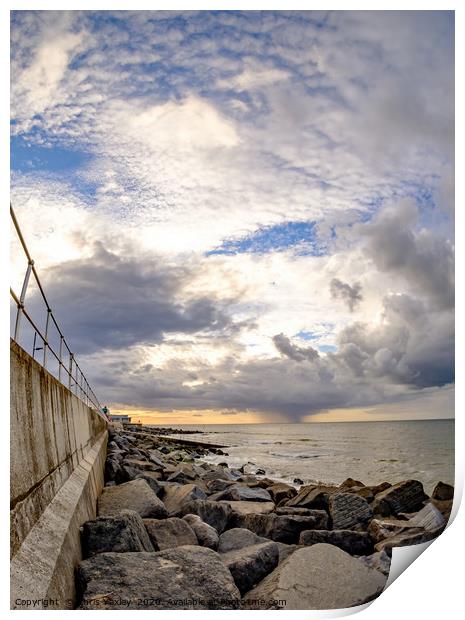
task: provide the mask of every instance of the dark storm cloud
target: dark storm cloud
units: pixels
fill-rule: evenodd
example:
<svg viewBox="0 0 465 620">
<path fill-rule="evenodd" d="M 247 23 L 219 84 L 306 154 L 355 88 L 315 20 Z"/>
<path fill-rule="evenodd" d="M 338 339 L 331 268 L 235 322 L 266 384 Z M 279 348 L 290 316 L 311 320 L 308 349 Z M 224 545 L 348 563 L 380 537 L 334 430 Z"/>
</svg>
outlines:
<svg viewBox="0 0 465 620">
<path fill-rule="evenodd" d="M 281 333 L 273 336 L 272 340 L 277 350 L 283 355 L 291 359 L 299 362 L 304 360 L 313 361 L 319 357 L 319 353 L 312 347 L 300 347 L 293 345 L 288 337 Z"/>
<path fill-rule="evenodd" d="M 179 332 L 187 334 L 202 332 L 228 335 L 240 329 L 241 323 L 234 323 L 227 311 L 225 302 L 206 297 L 190 298 L 182 291 L 192 278 L 193 274 L 190 268 L 163 264 L 152 258 L 121 257 L 108 251 L 100 244 L 96 244 L 94 255 L 89 258 L 70 261 L 48 270 L 43 277 L 48 298 L 61 329 L 76 353 L 90 353 L 106 349 L 123 349 L 138 344 L 152 344 L 162 342 L 165 334 Z M 39 298 L 35 296 L 27 300 L 33 314 L 38 314 Z"/>
<path fill-rule="evenodd" d="M 337 278 L 333 278 L 330 283 L 330 292 L 333 299 L 340 299 L 347 303 L 348 308 L 353 312 L 354 308 L 362 301 L 363 297 L 361 293 L 362 288 L 360 283 L 354 283 L 352 286 L 347 283 L 343 282 Z"/>
</svg>

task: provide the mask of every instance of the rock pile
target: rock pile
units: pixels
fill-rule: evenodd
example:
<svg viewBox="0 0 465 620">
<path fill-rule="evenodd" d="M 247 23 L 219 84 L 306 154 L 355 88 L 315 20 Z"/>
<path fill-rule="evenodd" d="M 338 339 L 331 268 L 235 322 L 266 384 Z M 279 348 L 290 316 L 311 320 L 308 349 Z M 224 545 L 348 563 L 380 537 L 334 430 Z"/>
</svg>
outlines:
<svg viewBox="0 0 465 620">
<path fill-rule="evenodd" d="M 349 478 L 340 485 L 305 485 L 298 480 L 298 487 L 266 478 L 266 472 L 248 463 L 239 469 L 201 462 L 208 451 L 204 444 L 178 444 L 158 429 L 155 433 L 110 430 L 105 473 L 106 484 L 98 502 L 98 517 L 81 527 L 83 560 L 77 569 L 77 588 L 82 609 L 328 609 L 360 605 L 378 596 L 386 584 L 392 548 L 427 541 L 439 535 L 445 528 L 453 500 L 453 486 L 439 482 L 429 499 L 420 482 L 413 480 L 369 486 Z"/>
</svg>

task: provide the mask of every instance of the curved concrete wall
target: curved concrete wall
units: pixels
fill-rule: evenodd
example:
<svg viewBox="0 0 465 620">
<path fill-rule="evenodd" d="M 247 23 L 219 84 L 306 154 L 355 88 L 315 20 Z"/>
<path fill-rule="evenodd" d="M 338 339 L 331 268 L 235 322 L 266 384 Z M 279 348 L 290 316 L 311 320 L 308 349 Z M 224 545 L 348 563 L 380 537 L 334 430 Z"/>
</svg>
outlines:
<svg viewBox="0 0 465 620">
<path fill-rule="evenodd" d="M 16 342 L 10 341 L 10 429 L 11 455 L 10 476 L 11 556 L 15 571 L 16 588 L 21 585 L 20 556 L 26 565 L 30 560 L 25 552 L 31 539 L 50 557 L 55 549 L 62 554 L 70 553 L 67 562 L 71 562 L 71 582 L 74 564 L 80 560 L 79 539 L 79 524 L 96 516 L 96 499 L 103 487 L 103 472 L 106 447 L 106 422 L 96 411 L 87 406 L 34 360 Z M 53 520 L 55 514 L 60 514 L 60 526 L 53 535 L 45 526 L 44 515 Z M 74 595 L 68 588 L 74 588 L 72 582 L 61 587 L 62 595 L 72 599 Z M 47 575 L 42 583 L 53 582 L 54 576 Z M 60 556 L 56 554 L 56 564 L 60 563 Z M 36 552 L 40 555 L 40 548 Z"/>
</svg>

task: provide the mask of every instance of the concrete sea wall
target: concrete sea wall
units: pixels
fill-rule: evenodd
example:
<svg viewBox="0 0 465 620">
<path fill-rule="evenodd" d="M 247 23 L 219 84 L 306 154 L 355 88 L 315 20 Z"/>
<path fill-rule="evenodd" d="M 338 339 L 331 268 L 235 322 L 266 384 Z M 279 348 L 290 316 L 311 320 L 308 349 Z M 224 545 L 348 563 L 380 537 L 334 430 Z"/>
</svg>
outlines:
<svg viewBox="0 0 465 620">
<path fill-rule="evenodd" d="M 107 437 L 107 423 L 97 412 L 85 404 L 34 360 L 16 342 L 10 341 L 10 454 L 11 604 L 12 608 L 65 608 L 74 605 L 74 568 L 80 558 L 79 526 L 96 515 L 96 500 L 102 489 Z M 42 601 L 35 604 L 26 601 Z"/>
</svg>

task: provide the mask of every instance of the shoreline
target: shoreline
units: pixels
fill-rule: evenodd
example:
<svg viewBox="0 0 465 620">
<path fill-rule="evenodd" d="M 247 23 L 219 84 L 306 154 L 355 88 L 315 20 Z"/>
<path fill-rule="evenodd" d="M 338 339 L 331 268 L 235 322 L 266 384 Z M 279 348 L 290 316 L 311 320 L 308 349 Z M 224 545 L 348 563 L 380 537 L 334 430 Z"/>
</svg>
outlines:
<svg viewBox="0 0 465 620">
<path fill-rule="evenodd" d="M 158 427 L 142 434 L 128 427 L 121 430 L 111 429 L 105 469 L 105 486 L 98 502 L 98 518 L 83 525 L 82 532 L 83 560 L 76 571 L 80 609 L 175 609 L 330 609 L 358 605 L 377 597 L 383 591 L 389 572 L 392 547 L 422 543 L 437 537 L 446 527 L 452 504 L 453 487 L 439 481 L 431 497 L 425 494 L 422 483 L 416 480 L 392 481 L 370 486 L 348 477 L 341 485 L 305 484 L 296 478 L 292 484 L 281 482 L 256 465 L 245 463 L 239 469 L 228 464 L 228 455 L 221 446 L 206 447 L 204 443 L 167 437 L 169 429 Z M 300 582 L 302 587 L 298 598 L 289 583 Z M 219 465 L 206 461 L 213 453 L 223 461 Z M 114 582 L 118 582 L 118 598 L 111 593 Z M 147 603 L 148 593 L 155 602 Z"/>
</svg>

